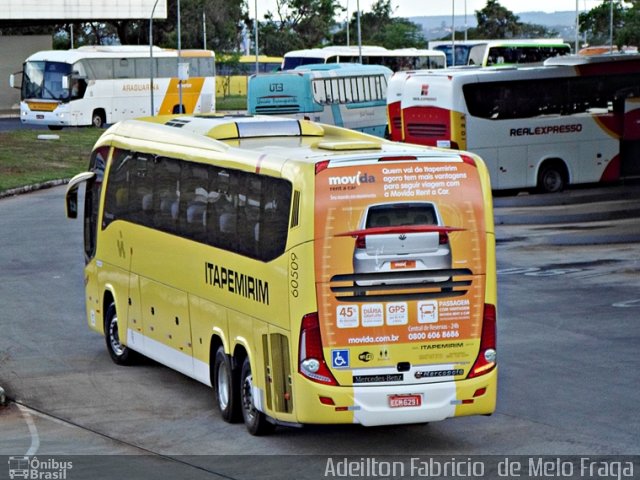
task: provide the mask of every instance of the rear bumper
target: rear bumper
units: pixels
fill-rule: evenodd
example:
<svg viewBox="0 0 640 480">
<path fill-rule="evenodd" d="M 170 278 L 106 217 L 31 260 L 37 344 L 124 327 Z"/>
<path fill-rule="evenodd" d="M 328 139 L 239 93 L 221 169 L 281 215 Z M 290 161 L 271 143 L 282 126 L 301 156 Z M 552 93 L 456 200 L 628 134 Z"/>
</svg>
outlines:
<svg viewBox="0 0 640 480">
<path fill-rule="evenodd" d="M 414 385 L 362 387 L 333 387 L 314 384 L 308 385 L 301 389 L 304 393 L 297 395 L 297 418 L 300 423 L 325 423 L 329 424 L 354 423 L 369 426 L 421 423 L 427 423 L 457 416 L 480 415 L 490 415 L 496 410 L 497 368 L 479 378 Z M 421 395 L 422 401 L 420 407 L 391 408 L 389 404 L 389 395 Z M 335 405 L 321 404 L 320 397 L 330 398 Z"/>
</svg>

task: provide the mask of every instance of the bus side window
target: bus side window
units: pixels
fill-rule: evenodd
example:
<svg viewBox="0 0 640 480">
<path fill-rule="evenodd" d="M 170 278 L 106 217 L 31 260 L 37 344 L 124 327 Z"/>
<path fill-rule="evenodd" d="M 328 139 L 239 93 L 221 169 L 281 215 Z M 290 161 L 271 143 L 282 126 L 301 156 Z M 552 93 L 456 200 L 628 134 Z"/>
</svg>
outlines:
<svg viewBox="0 0 640 480">
<path fill-rule="evenodd" d="M 180 199 L 178 213 L 178 223 L 179 227 L 186 237 L 200 241 L 205 241 L 207 234 L 206 226 L 207 224 L 207 215 L 208 183 L 209 183 L 207 166 L 185 163 L 182 165 Z"/>
</svg>

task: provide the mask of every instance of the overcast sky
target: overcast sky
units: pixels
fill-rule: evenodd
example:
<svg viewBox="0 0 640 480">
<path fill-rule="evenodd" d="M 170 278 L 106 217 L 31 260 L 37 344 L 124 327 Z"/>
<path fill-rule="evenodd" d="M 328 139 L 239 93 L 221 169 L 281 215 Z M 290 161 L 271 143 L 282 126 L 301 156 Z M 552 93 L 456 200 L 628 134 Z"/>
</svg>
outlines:
<svg viewBox="0 0 640 480">
<path fill-rule="evenodd" d="M 464 15 L 466 6 L 467 15 L 473 16 L 475 11 L 483 8 L 487 4 L 486 0 L 392 0 L 391 3 L 395 10 L 395 16 L 400 17 L 443 15 L 451 15 L 453 5 L 456 15 Z M 565 11 L 576 11 L 576 0 L 498 0 L 501 5 L 517 14 L 526 11 L 542 11 L 546 12 Z M 276 0 L 257 0 L 258 12 L 261 19 L 266 11 L 275 11 Z M 588 10 L 602 3 L 602 0 L 577 0 L 579 11 Z M 340 0 L 341 4 L 352 12 L 356 10 L 357 0 Z M 361 11 L 369 11 L 375 0 L 359 0 Z M 256 0 L 249 0 L 251 16 L 254 14 L 254 7 Z"/>
</svg>

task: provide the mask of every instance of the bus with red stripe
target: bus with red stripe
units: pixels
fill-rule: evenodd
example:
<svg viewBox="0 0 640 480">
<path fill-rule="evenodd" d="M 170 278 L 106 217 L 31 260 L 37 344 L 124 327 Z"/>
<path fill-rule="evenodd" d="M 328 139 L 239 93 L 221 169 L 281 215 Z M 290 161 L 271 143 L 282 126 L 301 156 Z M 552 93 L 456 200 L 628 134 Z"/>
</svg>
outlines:
<svg viewBox="0 0 640 480">
<path fill-rule="evenodd" d="M 536 188 L 546 192 L 557 192 L 571 184 L 607 182 L 619 180 L 621 169 L 631 169 L 640 147 L 640 55 L 621 54 L 586 57 L 564 56 L 547 60 L 543 66 L 497 69 L 448 70 L 439 72 L 423 71 L 406 77 L 402 91 L 401 110 L 402 140 L 412 143 L 473 151 L 482 157 L 487 164 L 494 189 Z"/>
</svg>

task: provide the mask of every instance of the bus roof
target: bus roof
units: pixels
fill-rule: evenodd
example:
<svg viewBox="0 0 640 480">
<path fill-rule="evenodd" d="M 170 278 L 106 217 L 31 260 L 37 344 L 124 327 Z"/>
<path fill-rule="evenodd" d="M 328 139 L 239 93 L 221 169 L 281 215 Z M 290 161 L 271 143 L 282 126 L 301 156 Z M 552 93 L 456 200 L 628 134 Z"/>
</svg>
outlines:
<svg viewBox="0 0 640 480">
<path fill-rule="evenodd" d="M 427 155 L 431 158 L 446 160 L 459 159 L 459 155 L 449 150 L 441 150 L 410 144 L 399 144 L 376 137 L 347 129 L 308 121 L 269 116 L 233 115 L 170 115 L 127 120 L 115 124 L 106 131 L 99 142 L 118 136 L 122 141 L 134 143 L 138 146 L 145 141 L 149 141 L 149 152 L 188 150 L 192 156 L 194 148 L 214 152 L 234 153 L 235 160 L 246 158 L 246 167 L 256 169 L 256 153 L 265 158 L 263 165 L 279 171 L 286 162 L 295 161 L 312 164 L 328 160 L 340 162 L 369 156 L 379 158 L 385 154 L 400 155 Z M 254 151 L 254 155 L 247 156 L 247 151 Z"/>
<path fill-rule="evenodd" d="M 562 38 L 544 38 L 532 39 L 488 39 L 466 40 L 455 40 L 455 43 L 451 40 L 446 40 L 430 41 L 428 44 L 430 49 L 442 46 L 451 46 L 453 42 L 457 46 L 472 46 L 484 44 L 488 44 L 491 46 L 543 46 L 567 44 Z"/>
<path fill-rule="evenodd" d="M 28 57 L 26 61 L 50 61 L 68 63 L 74 63 L 80 60 L 88 58 L 120 58 L 124 56 L 131 58 L 147 58 L 151 55 L 149 46 L 126 45 L 124 46 L 83 46 L 76 49 L 64 50 L 46 50 L 37 52 Z M 180 52 L 181 56 L 188 57 L 203 56 L 214 57 L 215 53 L 210 50 L 187 49 Z M 177 49 L 168 49 L 152 46 L 153 57 L 177 57 L 178 53 Z"/>
<path fill-rule="evenodd" d="M 357 63 L 332 63 L 324 64 L 308 64 L 299 66 L 288 72 L 277 72 L 278 74 L 282 73 L 303 72 L 335 71 L 338 74 L 345 74 L 366 72 L 377 73 L 375 72 L 393 74 L 392 70 L 387 67 L 379 65 L 364 65 Z"/>
<path fill-rule="evenodd" d="M 334 55 L 341 55 L 358 56 L 361 49 L 357 46 L 326 46 L 328 47 L 300 50 L 296 50 L 285 53 L 285 57 L 295 56 L 302 57 L 312 57 L 325 58 Z M 411 48 L 394 49 L 390 50 L 383 47 L 378 46 L 362 45 L 362 54 L 368 56 L 415 56 L 420 55 L 443 56 L 442 52 L 434 50 Z"/>
<path fill-rule="evenodd" d="M 554 57 L 545 60 L 544 65 L 549 66 L 571 66 L 606 63 L 632 61 L 636 61 L 640 60 L 640 54 L 634 53 L 620 53 L 616 52 L 611 54 L 607 53 L 590 55 L 570 55 Z"/>
</svg>

